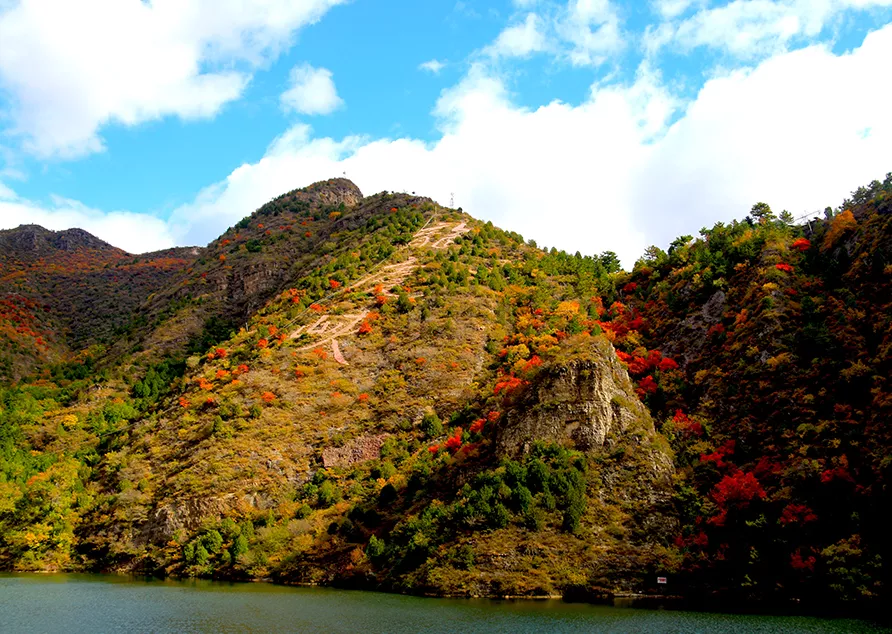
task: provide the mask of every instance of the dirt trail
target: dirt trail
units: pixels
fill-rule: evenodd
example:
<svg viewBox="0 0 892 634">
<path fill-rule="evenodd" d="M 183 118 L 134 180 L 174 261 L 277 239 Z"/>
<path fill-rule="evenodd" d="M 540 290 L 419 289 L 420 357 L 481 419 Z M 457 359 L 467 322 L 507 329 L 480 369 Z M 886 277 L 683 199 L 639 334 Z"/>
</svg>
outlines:
<svg viewBox="0 0 892 634">
<path fill-rule="evenodd" d="M 339 346 L 337 339 L 332 339 L 332 346 L 333 356 L 336 362 L 342 365 L 349 365 L 344 358 Z"/>
<path fill-rule="evenodd" d="M 406 279 L 418 268 L 418 260 L 413 256 L 404 262 L 385 266 L 378 271 L 363 278 L 349 288 L 359 292 L 371 292 L 378 285 L 382 285 L 382 294 L 388 296 L 393 294 L 390 289 L 401 284 Z"/>
<path fill-rule="evenodd" d="M 310 325 L 301 327 L 294 331 L 289 337 L 293 339 L 305 334 L 315 337 L 322 337 L 309 344 L 297 349 L 301 351 L 311 349 L 327 344 L 340 336 L 354 334 L 359 324 L 365 316 L 365 312 L 336 315 L 324 315 Z"/>
<path fill-rule="evenodd" d="M 355 306 L 354 312 L 335 315 L 324 315 L 311 324 L 299 327 L 291 333 L 289 338 L 294 339 L 307 334 L 314 339 L 311 343 L 296 349 L 300 351 L 310 350 L 331 343 L 335 360 L 340 364 L 347 365 L 336 338 L 353 335 L 369 310 L 374 309 L 374 303 L 370 302 L 364 306 Z M 402 284 L 419 267 L 419 259 L 413 255 L 403 262 L 386 265 L 348 286 L 353 292 L 370 293 L 380 284 L 383 296 L 393 296 L 391 289 Z M 440 222 L 430 225 L 418 231 L 409 244 L 409 248 L 415 250 L 425 248 L 440 250 L 447 248 L 454 243 L 455 239 L 469 230 L 465 222 L 457 223 Z"/>
<path fill-rule="evenodd" d="M 418 248 L 426 246 L 438 250 L 444 249 L 451 245 L 457 237 L 468 231 L 465 221 L 456 225 L 449 223 L 437 223 L 424 228 L 418 231 L 409 244 L 410 248 Z M 443 236 L 444 230 L 449 232 Z"/>
</svg>

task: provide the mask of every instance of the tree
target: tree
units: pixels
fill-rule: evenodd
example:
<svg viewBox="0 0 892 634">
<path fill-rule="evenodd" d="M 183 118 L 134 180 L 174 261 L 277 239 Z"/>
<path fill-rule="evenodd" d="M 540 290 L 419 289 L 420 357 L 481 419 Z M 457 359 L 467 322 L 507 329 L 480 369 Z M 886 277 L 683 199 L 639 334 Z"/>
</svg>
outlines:
<svg viewBox="0 0 892 634">
<path fill-rule="evenodd" d="M 374 561 L 380 558 L 384 554 L 385 548 L 385 544 L 384 540 L 372 535 L 366 548 L 366 554 L 370 560 Z"/>
<path fill-rule="evenodd" d="M 204 565 L 208 562 L 209 558 L 209 553 L 200 542 L 196 547 L 194 553 L 194 560 L 197 565 Z"/>
<path fill-rule="evenodd" d="M 621 270 L 621 263 L 616 253 L 612 251 L 603 251 L 598 258 L 599 261 L 606 271 L 608 273 L 613 273 Z"/>
<path fill-rule="evenodd" d="M 689 235 L 684 235 L 672 241 L 669 248 L 668 253 L 671 256 L 678 250 L 687 245 L 693 240 L 693 236 Z"/>
<path fill-rule="evenodd" d="M 754 204 L 750 212 L 751 216 L 761 222 L 770 220 L 776 218 L 769 205 L 763 202 L 759 202 Z"/>
<path fill-rule="evenodd" d="M 421 422 L 421 428 L 428 438 L 434 438 L 442 434 L 443 430 L 443 425 L 436 413 L 428 413 L 423 418 Z"/>
</svg>

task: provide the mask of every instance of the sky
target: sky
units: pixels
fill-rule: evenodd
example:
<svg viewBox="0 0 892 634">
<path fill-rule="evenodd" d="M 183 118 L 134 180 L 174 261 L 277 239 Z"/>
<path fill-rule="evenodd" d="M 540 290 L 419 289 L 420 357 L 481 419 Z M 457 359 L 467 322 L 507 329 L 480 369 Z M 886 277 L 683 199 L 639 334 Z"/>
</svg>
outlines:
<svg viewBox="0 0 892 634">
<path fill-rule="evenodd" d="M 665 248 L 675 237 L 745 215 L 757 201 L 799 216 L 840 204 L 853 190 L 892 171 L 892 83 L 887 79 L 892 52 L 892 0 L 77 0 L 0 0 L 0 229 L 35 223 L 56 230 L 77 226 L 133 253 L 207 242 L 278 194 L 345 173 L 367 196 L 382 190 L 416 192 L 554 248 L 590 255 L 612 250 L 630 267 L 649 244 Z"/>
</svg>

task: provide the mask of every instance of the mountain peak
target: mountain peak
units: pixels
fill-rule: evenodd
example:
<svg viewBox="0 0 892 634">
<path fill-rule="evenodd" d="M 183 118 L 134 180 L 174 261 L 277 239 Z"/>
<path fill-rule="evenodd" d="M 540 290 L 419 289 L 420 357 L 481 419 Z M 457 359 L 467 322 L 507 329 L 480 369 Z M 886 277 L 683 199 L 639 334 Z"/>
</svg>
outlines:
<svg viewBox="0 0 892 634">
<path fill-rule="evenodd" d="M 71 252 L 81 250 L 98 250 L 110 252 L 124 252 L 96 237 L 83 229 L 75 228 L 58 231 L 53 231 L 36 224 L 28 224 L 12 229 L 0 231 L 0 249 L 20 257 L 36 257 L 48 254 L 53 251 L 62 251 Z"/>
<path fill-rule="evenodd" d="M 347 206 L 354 206 L 363 199 L 363 195 L 358 186 L 348 179 L 344 178 L 335 178 L 316 182 L 298 191 L 303 193 L 316 200 L 320 205 L 327 205 L 336 206 L 342 203 Z"/>
</svg>

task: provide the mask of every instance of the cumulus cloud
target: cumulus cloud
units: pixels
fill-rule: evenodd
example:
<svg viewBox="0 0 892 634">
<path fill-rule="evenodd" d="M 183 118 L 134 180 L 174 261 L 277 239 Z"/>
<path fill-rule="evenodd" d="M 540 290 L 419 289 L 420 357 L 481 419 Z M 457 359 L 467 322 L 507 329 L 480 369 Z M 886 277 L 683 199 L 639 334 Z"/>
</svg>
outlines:
<svg viewBox="0 0 892 634">
<path fill-rule="evenodd" d="M 501 32 L 493 43 L 485 51 L 493 57 L 525 57 L 531 54 L 545 50 L 546 46 L 545 36 L 540 29 L 540 18 L 534 13 L 529 13 L 522 22 L 509 26 Z"/>
<path fill-rule="evenodd" d="M 212 117 L 227 103 L 240 96 L 251 77 L 250 71 L 287 48 L 297 30 L 318 20 L 331 7 L 347 0 L 271 0 L 261 3 L 246 3 L 239 0 L 23 0 L 0 4 L 0 84 L 13 100 L 8 131 L 22 139 L 25 149 L 38 156 L 72 158 L 104 149 L 99 129 L 110 122 L 131 125 L 172 115 L 187 119 Z"/>
<path fill-rule="evenodd" d="M 753 203 L 763 200 L 777 210 L 786 209 L 798 215 L 838 204 L 857 187 L 892 170 L 887 149 L 892 139 L 892 121 L 888 116 L 888 89 L 872 81 L 877 69 L 892 57 L 892 25 L 868 35 L 860 49 L 838 57 L 821 45 L 776 56 L 751 70 L 740 70 L 708 82 L 667 134 L 652 147 L 647 161 L 641 164 L 634 179 L 641 183 L 629 200 L 636 227 L 646 222 L 655 240 L 665 245 L 673 234 L 693 233 L 717 220 L 743 216 Z M 838 97 L 850 91 L 857 86 L 858 98 Z"/>
<path fill-rule="evenodd" d="M 290 75 L 290 88 L 280 96 L 280 101 L 285 111 L 292 111 L 308 115 L 321 115 L 328 114 L 343 106 L 343 100 L 338 96 L 331 71 L 323 68 L 315 68 L 306 63 L 292 68 Z"/>
<path fill-rule="evenodd" d="M 151 215 L 121 211 L 105 212 L 90 208 L 77 201 L 54 196 L 48 206 L 18 197 L 10 188 L 0 184 L 0 229 L 9 229 L 24 224 L 37 224 L 52 230 L 62 230 L 75 227 L 83 229 L 113 245 L 132 253 L 139 253 L 173 247 L 176 242 L 166 221 Z"/>
<path fill-rule="evenodd" d="M 743 217 L 757 200 L 799 214 L 840 202 L 852 189 L 889 171 L 887 148 L 892 141 L 892 122 L 885 111 L 885 86 L 870 79 L 892 54 L 892 25 L 867 37 L 861 48 L 838 57 L 821 45 L 778 55 L 751 70 L 739 71 L 709 82 L 683 110 L 652 69 L 644 65 L 631 85 L 594 86 L 589 99 L 577 106 L 554 102 L 533 110 L 512 105 L 502 82 L 478 63 L 459 85 L 444 92 L 435 110 L 443 136 L 432 145 L 412 139 L 315 138 L 307 125 L 293 128 L 274 142 L 259 162 L 241 166 L 174 214 L 174 226 L 188 228 L 179 241 L 204 243 L 245 214 L 283 191 L 346 172 L 367 194 L 382 190 L 417 191 L 447 204 L 451 195 L 468 213 L 536 239 L 541 244 L 589 254 L 614 249 L 629 266 L 650 243 L 666 246 L 675 236 L 694 232 L 719 220 Z M 859 87 L 859 99 L 830 99 L 855 85 Z"/>
<path fill-rule="evenodd" d="M 542 0 L 534 3 L 514 2 L 518 8 L 531 8 L 536 5 L 538 12 L 518 13 L 512 19 L 513 23 L 502 31 L 492 43 L 482 49 L 483 55 L 493 59 L 506 58 L 525 58 L 537 53 L 547 52 L 575 66 L 597 66 L 605 62 L 610 55 L 623 49 L 626 44 L 623 35 L 619 13 L 611 0 L 571 0 L 560 2 Z"/>
<path fill-rule="evenodd" d="M 704 0 L 653 0 L 652 3 L 654 8 L 658 14 L 665 18 L 673 18 L 678 16 L 688 10 L 691 6 L 704 4 Z"/>
<path fill-rule="evenodd" d="M 557 20 L 557 33 L 571 45 L 567 56 L 574 65 L 599 65 L 605 62 L 608 56 L 621 50 L 625 45 L 620 24 L 620 19 L 615 5 L 609 0 L 570 0 L 561 16 Z"/>
<path fill-rule="evenodd" d="M 887 112 L 887 88 L 875 75 L 892 57 L 892 25 L 868 35 L 861 46 L 841 56 L 820 45 L 776 55 L 750 69 L 738 70 L 709 81 L 690 103 L 679 102 L 649 64 L 643 64 L 630 84 L 594 84 L 588 99 L 576 106 L 555 101 L 534 109 L 514 105 L 504 84 L 484 63 L 473 64 L 466 78 L 442 94 L 434 111 L 440 131 L 439 140 L 316 137 L 305 124 L 294 126 L 272 142 L 259 162 L 244 164 L 175 211 L 166 225 L 134 227 L 134 235 L 147 236 L 151 232 L 180 244 L 203 244 L 279 193 L 345 172 L 367 195 L 382 190 L 415 191 L 447 204 L 454 193 L 455 204 L 474 216 L 518 232 L 545 245 L 591 254 L 613 249 L 628 267 L 650 243 L 664 247 L 681 234 L 696 234 L 699 228 L 746 215 L 754 202 L 763 201 L 797 215 L 837 204 L 853 189 L 889 171 L 888 147 L 892 144 L 892 123 Z M 858 99 L 837 98 L 856 87 Z M 4 222 L 10 210 L 0 207 Z M 52 210 L 66 210 L 60 201 Z"/>
<path fill-rule="evenodd" d="M 440 61 L 436 59 L 431 59 L 431 60 L 424 62 L 419 65 L 419 69 L 424 70 L 430 72 L 434 74 L 438 74 L 446 65 L 445 63 Z"/>
<path fill-rule="evenodd" d="M 892 0 L 735 0 L 725 5 L 712 8 L 703 8 L 684 20 L 664 23 L 649 29 L 644 42 L 651 53 L 670 43 L 684 52 L 700 46 L 723 51 L 742 58 L 764 57 L 785 49 L 797 38 L 814 37 L 821 33 L 827 25 L 847 11 L 892 6 Z M 658 6 L 666 18 L 676 17 L 693 3 L 686 0 L 659 0 Z"/>
</svg>

